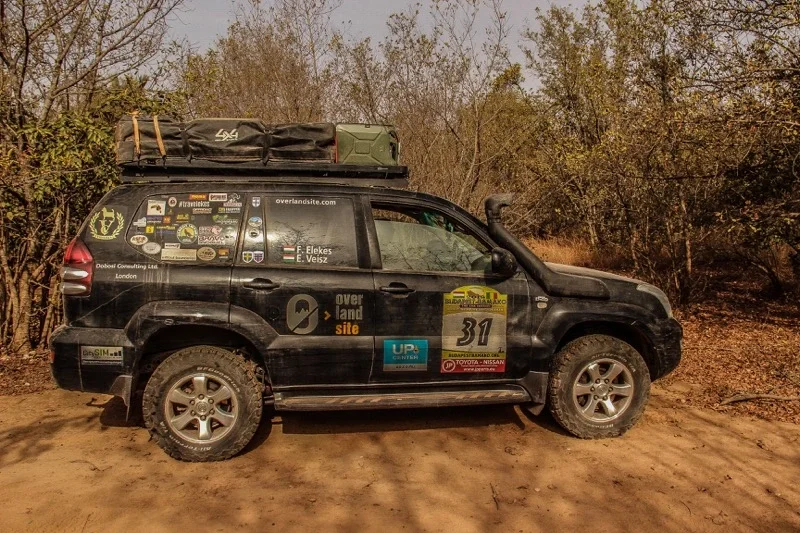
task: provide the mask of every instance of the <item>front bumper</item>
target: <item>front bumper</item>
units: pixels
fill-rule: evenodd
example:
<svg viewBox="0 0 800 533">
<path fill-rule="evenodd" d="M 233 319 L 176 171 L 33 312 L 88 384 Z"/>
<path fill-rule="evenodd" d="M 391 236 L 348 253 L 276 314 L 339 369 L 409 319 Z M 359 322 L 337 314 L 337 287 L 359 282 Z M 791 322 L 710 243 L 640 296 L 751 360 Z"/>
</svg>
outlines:
<svg viewBox="0 0 800 533">
<path fill-rule="evenodd" d="M 654 347 L 656 354 L 655 368 L 650 368 L 653 372 L 652 379 L 657 379 L 666 375 L 673 371 L 678 365 L 682 356 L 683 333 L 682 328 L 679 322 L 672 317 L 659 323 L 653 330 L 654 336 Z"/>
</svg>

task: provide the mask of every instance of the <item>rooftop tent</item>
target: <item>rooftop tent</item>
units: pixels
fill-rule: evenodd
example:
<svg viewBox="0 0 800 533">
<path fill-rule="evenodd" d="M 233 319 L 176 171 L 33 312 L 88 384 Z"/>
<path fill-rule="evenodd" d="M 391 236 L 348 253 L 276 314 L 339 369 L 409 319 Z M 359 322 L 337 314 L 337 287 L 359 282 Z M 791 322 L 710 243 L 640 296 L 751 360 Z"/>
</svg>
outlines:
<svg viewBox="0 0 800 533">
<path fill-rule="evenodd" d="M 320 180 L 339 183 L 343 180 L 353 180 L 357 184 L 407 185 L 408 168 L 397 165 L 399 145 L 394 127 L 378 125 L 317 123 L 268 124 L 258 119 L 242 118 L 205 118 L 182 122 L 166 117 L 133 114 L 122 119 L 117 126 L 117 162 L 122 168 L 124 182 L 157 181 L 219 180 L 230 181 L 286 180 L 297 181 Z"/>
<path fill-rule="evenodd" d="M 185 151 L 184 155 L 194 159 L 232 163 L 264 160 L 266 156 L 269 126 L 256 119 L 226 118 L 208 118 L 195 120 L 185 123 L 183 130 Z"/>
<path fill-rule="evenodd" d="M 267 156 L 269 161 L 313 161 L 333 163 L 335 159 L 336 127 L 332 123 L 300 123 L 298 124 L 283 124 L 273 126 L 270 132 L 269 146 Z"/>
</svg>

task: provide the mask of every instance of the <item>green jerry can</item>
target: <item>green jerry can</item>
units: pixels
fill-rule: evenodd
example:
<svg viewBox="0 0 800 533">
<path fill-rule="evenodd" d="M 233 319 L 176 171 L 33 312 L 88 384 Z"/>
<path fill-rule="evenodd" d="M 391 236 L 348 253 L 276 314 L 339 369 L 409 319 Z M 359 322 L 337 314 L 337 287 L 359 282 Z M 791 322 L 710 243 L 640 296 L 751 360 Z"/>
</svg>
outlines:
<svg viewBox="0 0 800 533">
<path fill-rule="evenodd" d="M 337 162 L 341 164 L 395 166 L 399 164 L 399 142 L 395 127 L 386 125 L 362 124 L 337 124 L 336 129 L 337 155 Z"/>
</svg>

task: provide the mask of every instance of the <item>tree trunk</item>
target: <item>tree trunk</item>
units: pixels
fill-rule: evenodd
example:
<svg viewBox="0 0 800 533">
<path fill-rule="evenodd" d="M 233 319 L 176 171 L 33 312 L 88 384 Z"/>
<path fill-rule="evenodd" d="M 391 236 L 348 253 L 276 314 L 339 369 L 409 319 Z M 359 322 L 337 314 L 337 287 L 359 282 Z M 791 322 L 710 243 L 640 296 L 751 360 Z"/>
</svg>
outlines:
<svg viewBox="0 0 800 533">
<path fill-rule="evenodd" d="M 596 227 L 595 223 L 594 218 L 590 212 L 585 219 L 586 223 L 587 231 L 592 249 L 596 250 L 599 246 L 600 241 Z"/>
<path fill-rule="evenodd" d="M 680 289 L 680 304 L 687 304 L 691 295 L 693 284 L 693 271 L 692 240 L 691 235 L 692 227 L 688 212 L 684 191 L 680 187 L 679 194 L 681 213 L 681 231 L 683 238 L 684 257 L 683 258 L 683 277 Z"/>
<path fill-rule="evenodd" d="M 59 279 L 57 275 L 53 275 L 50 280 L 50 284 L 48 294 L 47 309 L 45 318 L 43 322 L 38 344 L 41 347 L 46 344 L 50 333 L 58 322 L 60 317 L 59 309 L 58 294 Z"/>
<path fill-rule="evenodd" d="M 641 272 L 641 265 L 639 259 L 639 255 L 637 250 L 638 240 L 638 235 L 636 231 L 629 227 L 628 229 L 629 233 L 629 252 L 631 256 L 634 266 L 634 272 Z"/>
<path fill-rule="evenodd" d="M 30 326 L 33 302 L 30 291 L 30 276 L 27 270 L 23 270 L 20 275 L 17 285 L 18 303 L 12 315 L 12 338 L 10 347 L 12 352 L 19 354 L 26 354 L 31 351 L 30 332 Z"/>
</svg>

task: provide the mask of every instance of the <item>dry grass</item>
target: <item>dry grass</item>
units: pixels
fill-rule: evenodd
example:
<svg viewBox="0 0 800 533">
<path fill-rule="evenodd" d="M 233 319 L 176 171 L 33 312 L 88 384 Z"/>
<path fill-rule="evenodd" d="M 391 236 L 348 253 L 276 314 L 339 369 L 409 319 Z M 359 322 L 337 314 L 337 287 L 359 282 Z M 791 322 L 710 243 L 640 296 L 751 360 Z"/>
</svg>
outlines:
<svg viewBox="0 0 800 533">
<path fill-rule="evenodd" d="M 548 262 L 606 270 L 623 271 L 626 261 L 623 255 L 618 250 L 610 249 L 596 250 L 587 242 L 579 239 L 562 237 L 547 239 L 540 239 L 530 237 L 521 239 L 523 243 L 539 257 Z"/>
<path fill-rule="evenodd" d="M 577 266 L 588 267 L 593 265 L 594 254 L 588 243 L 575 239 L 562 238 L 544 239 L 530 238 L 523 239 L 523 243 L 542 259 L 549 262 L 565 264 Z"/>
</svg>

